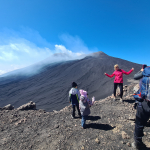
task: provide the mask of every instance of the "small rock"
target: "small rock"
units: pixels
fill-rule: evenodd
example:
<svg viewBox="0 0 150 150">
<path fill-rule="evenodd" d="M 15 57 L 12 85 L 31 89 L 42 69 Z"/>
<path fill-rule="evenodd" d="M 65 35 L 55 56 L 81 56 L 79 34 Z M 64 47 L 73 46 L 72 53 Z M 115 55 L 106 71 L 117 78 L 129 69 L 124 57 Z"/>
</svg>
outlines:
<svg viewBox="0 0 150 150">
<path fill-rule="evenodd" d="M 135 115 L 131 115 L 133 116 L 129 116 L 129 120 L 135 121 L 136 118 Z"/>
<path fill-rule="evenodd" d="M 122 131 L 122 138 L 125 139 L 129 139 L 130 138 L 128 134 L 124 131 Z"/>
<path fill-rule="evenodd" d="M 54 128 L 59 128 L 59 125 L 55 125 Z"/>
<path fill-rule="evenodd" d="M 81 150 L 85 150 L 84 145 L 83 147 L 82 145 Z"/>
<path fill-rule="evenodd" d="M 100 144 L 100 141 L 97 137 L 95 140 L 96 143 Z"/>
<path fill-rule="evenodd" d="M 54 110 L 53 111 L 54 113 L 58 113 L 58 111 Z"/>
<path fill-rule="evenodd" d="M 4 110 L 13 110 L 14 108 L 15 107 L 10 104 L 7 105 L 2 108 Z"/>
<path fill-rule="evenodd" d="M 125 144 L 129 147 L 131 147 L 131 143 L 129 142 L 128 142 Z"/>
<path fill-rule="evenodd" d="M 144 133 L 145 137 L 147 134 L 145 131 Z"/>
<path fill-rule="evenodd" d="M 134 126 L 136 124 L 132 122 L 131 125 Z"/>
<path fill-rule="evenodd" d="M 126 142 L 125 141 L 121 141 L 122 144 L 126 144 Z"/>
</svg>

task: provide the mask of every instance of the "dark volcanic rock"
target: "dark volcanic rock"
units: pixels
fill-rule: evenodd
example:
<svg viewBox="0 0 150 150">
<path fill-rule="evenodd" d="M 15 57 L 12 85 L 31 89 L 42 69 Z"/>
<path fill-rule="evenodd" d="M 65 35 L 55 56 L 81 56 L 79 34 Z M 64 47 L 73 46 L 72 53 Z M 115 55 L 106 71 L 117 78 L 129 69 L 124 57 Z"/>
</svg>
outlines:
<svg viewBox="0 0 150 150">
<path fill-rule="evenodd" d="M 128 76 L 124 74 L 124 84 L 128 85 L 127 79 L 133 78 L 134 74 L 140 70 L 141 66 L 137 64 L 124 60 L 116 58 L 109 56 L 102 52 L 99 52 L 80 60 L 76 60 L 59 63 L 53 65 L 51 64 L 44 66 L 39 73 L 31 77 L 16 75 L 0 78 L 0 108 L 10 103 L 16 107 L 16 108 L 32 100 L 36 103 L 38 109 L 43 109 L 47 111 L 59 110 L 68 105 L 69 105 L 68 100 L 68 92 L 71 87 L 71 83 L 74 81 L 78 83 L 78 88 L 83 89 L 88 91 L 89 97 L 95 96 L 97 100 L 107 97 L 113 93 L 113 80 L 104 75 L 105 72 L 109 74 L 113 73 L 115 64 L 119 64 L 120 68 L 126 70 L 124 71 L 129 71 L 132 67 L 136 68 L 134 72 Z"/>
<path fill-rule="evenodd" d="M 2 108 L 4 110 L 13 110 L 14 108 L 15 107 L 10 104 L 7 105 Z"/>
<path fill-rule="evenodd" d="M 19 110 L 29 110 L 36 109 L 36 104 L 31 101 L 28 103 L 23 105 L 16 109 Z"/>
</svg>

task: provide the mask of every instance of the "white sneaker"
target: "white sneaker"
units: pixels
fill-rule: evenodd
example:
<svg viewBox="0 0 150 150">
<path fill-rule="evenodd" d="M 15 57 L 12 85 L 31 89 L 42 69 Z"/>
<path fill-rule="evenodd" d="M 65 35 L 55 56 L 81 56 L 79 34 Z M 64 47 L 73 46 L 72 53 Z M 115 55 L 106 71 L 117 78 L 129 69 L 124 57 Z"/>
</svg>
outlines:
<svg viewBox="0 0 150 150">
<path fill-rule="evenodd" d="M 113 101 L 116 101 L 116 98 L 114 96 Z"/>
<path fill-rule="evenodd" d="M 73 120 L 75 118 L 72 114 L 71 117 Z"/>
<path fill-rule="evenodd" d="M 120 102 L 123 102 L 123 100 L 124 99 L 120 98 Z"/>
</svg>

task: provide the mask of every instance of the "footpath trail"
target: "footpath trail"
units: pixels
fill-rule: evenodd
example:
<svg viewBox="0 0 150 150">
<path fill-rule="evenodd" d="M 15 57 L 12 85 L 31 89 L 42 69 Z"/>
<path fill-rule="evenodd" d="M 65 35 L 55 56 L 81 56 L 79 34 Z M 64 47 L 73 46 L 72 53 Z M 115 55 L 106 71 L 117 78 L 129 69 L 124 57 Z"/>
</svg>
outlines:
<svg viewBox="0 0 150 150">
<path fill-rule="evenodd" d="M 135 84 L 132 84 L 128 87 L 124 88 L 125 93 L 124 98 L 124 102 L 122 103 L 118 100 L 114 102 L 111 96 L 99 101 L 98 100 L 92 108 L 91 106 L 91 113 L 87 121 L 87 128 L 82 130 L 81 125 L 81 119 L 77 117 L 76 119 L 71 119 L 71 113 L 72 109 L 70 105 L 59 111 L 50 112 L 46 112 L 43 110 L 33 110 L 21 111 L 16 109 L 12 110 L 0 110 L 0 150 L 132 150 L 131 144 L 134 140 L 133 138 L 135 114 L 137 112 L 132 108 L 134 101 L 131 95 L 132 91 L 131 90 Z M 149 127 L 147 127 L 143 130 L 145 135 L 143 139 L 144 143 L 150 148 L 150 134 Z"/>
</svg>

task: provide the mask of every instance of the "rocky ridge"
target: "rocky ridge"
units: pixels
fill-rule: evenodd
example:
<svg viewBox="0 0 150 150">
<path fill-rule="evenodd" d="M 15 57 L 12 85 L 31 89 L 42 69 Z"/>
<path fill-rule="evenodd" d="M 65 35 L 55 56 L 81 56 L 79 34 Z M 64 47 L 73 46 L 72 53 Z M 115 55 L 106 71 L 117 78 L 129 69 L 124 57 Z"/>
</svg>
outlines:
<svg viewBox="0 0 150 150">
<path fill-rule="evenodd" d="M 136 110 L 133 109 L 134 100 L 132 95 L 133 93 L 133 88 L 137 83 L 133 83 L 129 86 L 124 86 L 124 102 L 120 102 L 119 100 L 113 101 L 112 96 L 106 98 L 98 101 L 96 101 L 95 105 L 91 107 L 91 113 L 87 121 L 87 128 L 82 130 L 81 125 L 81 119 L 77 117 L 74 119 L 71 118 L 71 112 L 72 110 L 71 105 L 66 107 L 59 111 L 47 112 L 43 110 L 36 110 L 35 103 L 31 102 L 19 108 L 28 108 L 28 110 L 22 109 L 15 109 L 7 110 L 2 108 L 0 112 L 0 149 L 3 150 L 61 150 L 124 150 L 128 150 L 133 149 L 130 144 L 134 141 L 133 137 L 135 116 Z M 147 126 L 144 130 L 145 135 L 143 139 L 144 143 L 150 148 L 150 133 Z M 34 107 L 28 107 L 32 105 Z"/>
</svg>

